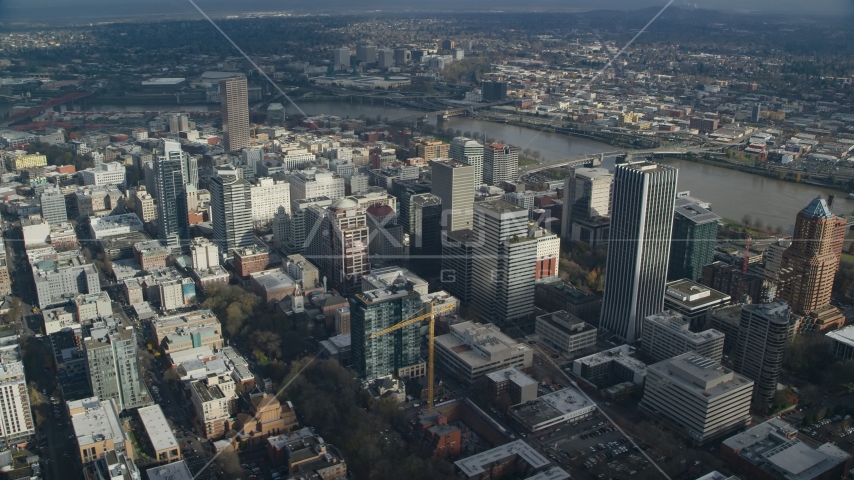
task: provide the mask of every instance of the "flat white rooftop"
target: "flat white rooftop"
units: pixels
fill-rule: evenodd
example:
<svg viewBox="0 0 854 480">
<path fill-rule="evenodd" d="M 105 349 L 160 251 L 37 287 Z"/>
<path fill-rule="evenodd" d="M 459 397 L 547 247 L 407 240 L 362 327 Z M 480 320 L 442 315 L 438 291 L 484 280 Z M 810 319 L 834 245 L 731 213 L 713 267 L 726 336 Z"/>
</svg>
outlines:
<svg viewBox="0 0 854 480">
<path fill-rule="evenodd" d="M 720 396 L 725 396 L 734 390 L 753 383 L 753 381 L 723 366 L 714 360 L 703 357 L 692 352 L 689 352 L 649 366 L 649 372 L 654 372 L 667 379 L 672 383 L 680 386 L 683 390 L 710 401 Z"/>
<path fill-rule="evenodd" d="M 153 448 L 156 452 L 178 448 L 178 444 L 171 430 L 171 428 L 162 411 L 159 405 L 153 405 L 148 407 L 140 408 L 137 411 L 142 423 L 145 428 Z"/>
<path fill-rule="evenodd" d="M 505 334 L 495 324 L 478 324 L 470 321 L 466 321 L 450 326 L 451 333 L 436 337 L 435 342 L 454 353 L 459 359 L 474 368 L 496 361 L 505 360 L 513 355 L 530 351 L 530 347 L 511 338 Z"/>
<path fill-rule="evenodd" d="M 646 371 L 647 367 L 644 363 L 632 356 L 635 354 L 635 348 L 628 345 L 619 345 L 619 346 L 584 357 L 574 361 L 591 366 L 595 366 L 613 361 L 618 361 L 625 366 L 637 372 L 642 372 Z"/>
<path fill-rule="evenodd" d="M 82 447 L 96 443 L 101 443 L 108 439 L 112 439 L 116 444 L 125 441 L 125 435 L 115 410 L 115 405 L 113 401 L 100 401 L 96 396 L 80 400 L 67 402 L 68 409 L 72 411 L 83 408 L 83 411 L 72 416 L 71 421 L 78 445 Z"/>
<path fill-rule="evenodd" d="M 455 464 L 466 476 L 470 477 L 487 472 L 482 466 L 497 463 L 504 459 L 514 456 L 520 456 L 531 468 L 536 469 L 542 468 L 548 465 L 549 461 L 525 442 L 521 440 L 517 440 L 460 460 L 456 461 Z"/>
<path fill-rule="evenodd" d="M 733 449 L 739 456 L 772 475 L 791 480 L 806 480 L 820 477 L 830 469 L 847 460 L 851 456 L 830 442 L 813 449 L 793 436 L 797 434 L 797 428 L 779 418 L 773 418 L 725 440 L 722 444 Z"/>
<path fill-rule="evenodd" d="M 567 472 L 558 466 L 555 466 L 544 471 L 538 473 L 533 476 L 525 478 L 525 480 L 564 480 L 572 478 Z"/>
<path fill-rule="evenodd" d="M 565 414 L 574 411 L 582 409 L 594 405 L 591 401 L 574 387 L 570 386 L 542 396 L 532 401 L 548 405 L 561 414 Z"/>
<path fill-rule="evenodd" d="M 363 281 L 368 283 L 368 285 L 374 289 L 378 289 L 394 285 L 398 283 L 404 286 L 407 282 L 411 282 L 415 285 L 427 285 L 427 282 L 410 271 L 404 268 L 398 267 L 387 267 L 373 270 L 362 277 Z"/>
<path fill-rule="evenodd" d="M 827 332 L 826 337 L 844 344 L 854 346 L 854 325 L 850 325 L 828 333 Z"/>
<path fill-rule="evenodd" d="M 488 378 L 495 382 L 501 382 L 505 380 L 509 380 L 521 387 L 524 387 L 538 382 L 521 371 L 514 367 L 509 368 L 493 372 L 487 374 Z"/>
<path fill-rule="evenodd" d="M 171 463 L 164 465 L 151 468 L 146 471 L 149 480 L 193 480 L 193 476 L 188 466 L 185 461 L 181 460 L 181 461 Z"/>
<path fill-rule="evenodd" d="M 534 431 L 541 428 L 550 423 L 558 422 L 564 419 L 585 415 L 595 410 L 595 404 L 574 387 L 570 386 L 561 390 L 548 394 L 522 404 L 511 407 L 511 413 L 524 425 Z"/>
</svg>

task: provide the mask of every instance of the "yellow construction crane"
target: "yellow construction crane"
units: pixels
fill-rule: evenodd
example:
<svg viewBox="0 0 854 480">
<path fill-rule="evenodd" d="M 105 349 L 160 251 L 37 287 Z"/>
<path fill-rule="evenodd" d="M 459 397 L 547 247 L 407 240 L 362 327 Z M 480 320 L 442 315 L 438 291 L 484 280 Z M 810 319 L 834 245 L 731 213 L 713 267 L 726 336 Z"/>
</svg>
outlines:
<svg viewBox="0 0 854 480">
<path fill-rule="evenodd" d="M 427 412 L 432 412 L 434 403 L 434 337 L 435 315 L 452 310 L 457 306 L 454 302 L 447 305 L 436 306 L 431 302 L 428 307 L 429 312 L 405 320 L 399 323 L 387 328 L 371 334 L 368 338 L 373 339 L 425 320 L 429 319 L 428 359 L 427 366 L 428 388 Z"/>
</svg>

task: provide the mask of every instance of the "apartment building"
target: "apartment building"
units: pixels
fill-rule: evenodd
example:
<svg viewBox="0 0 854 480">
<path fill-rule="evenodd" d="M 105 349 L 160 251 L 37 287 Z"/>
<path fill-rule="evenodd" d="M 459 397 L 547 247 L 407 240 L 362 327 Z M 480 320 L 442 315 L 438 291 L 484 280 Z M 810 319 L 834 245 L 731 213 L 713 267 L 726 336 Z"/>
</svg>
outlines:
<svg viewBox="0 0 854 480">
<path fill-rule="evenodd" d="M 94 294 L 88 294 L 78 295 L 73 298 L 72 302 L 77 321 L 80 322 L 87 322 L 96 319 L 109 317 L 113 315 L 111 299 L 107 293 L 102 291 Z"/>
<path fill-rule="evenodd" d="M 174 352 L 205 346 L 215 349 L 221 348 L 223 343 L 221 332 L 221 324 L 212 311 L 204 309 L 181 314 L 157 317 L 150 322 L 150 337 L 156 340 L 156 344 L 165 349 Z"/>
<path fill-rule="evenodd" d="M 321 170 L 313 168 L 294 172 L 290 175 L 290 198 L 294 200 L 301 200 L 321 197 L 325 197 L 333 201 L 345 196 L 345 183 L 344 179 L 334 172 Z"/>
<path fill-rule="evenodd" d="M 190 382 L 191 401 L 195 410 L 195 419 L 207 439 L 215 440 L 223 437 L 228 427 L 228 420 L 235 412 L 237 405 L 237 397 L 235 391 L 235 383 L 231 378 L 225 375 L 209 374 L 206 379 Z"/>
<path fill-rule="evenodd" d="M 148 271 L 157 268 L 165 268 L 167 258 L 170 254 L 169 249 L 161 244 L 157 239 L 145 242 L 141 242 L 134 244 L 133 251 L 134 258 L 140 266 L 142 270 Z"/>
<path fill-rule="evenodd" d="M 430 160 L 438 158 L 448 158 L 450 151 L 450 145 L 439 140 L 422 139 L 412 143 L 415 148 L 415 157 L 419 157 L 425 160 Z"/>
<path fill-rule="evenodd" d="M 154 197 L 149 193 L 146 190 L 144 186 L 140 186 L 135 190 L 134 211 L 142 222 L 150 222 L 157 218 L 157 208 Z"/>
<path fill-rule="evenodd" d="M 4 414 L 0 418 L 0 445 L 7 448 L 27 443 L 35 434 L 35 423 L 32 417 L 29 393 L 27 385 L 22 357 L 17 334 L 0 340 L 0 408 Z"/>
<path fill-rule="evenodd" d="M 253 246 L 248 247 L 237 248 L 233 250 L 234 272 L 237 277 L 242 278 L 247 278 L 250 274 L 262 271 L 267 268 L 269 261 L 269 251 Z"/>
<path fill-rule="evenodd" d="M 794 336 L 799 319 L 785 301 L 780 300 L 770 304 L 749 304 L 742 305 L 736 348 L 733 354 L 733 369 L 756 382 L 754 395 L 757 406 L 767 408 L 771 406 L 776 392 L 786 347 Z"/>
<path fill-rule="evenodd" d="M 89 382 L 93 395 L 105 401 L 112 400 L 121 411 L 153 403 L 151 397 L 142 379 L 139 362 L 136 332 L 132 326 L 112 317 L 94 321 L 87 337 L 83 338 L 83 351 L 86 359 Z"/>
<path fill-rule="evenodd" d="M 250 190 L 252 217 L 253 222 L 266 224 L 272 221 L 280 206 L 285 208 L 286 213 L 290 214 L 290 183 L 277 180 L 267 177 L 262 177 L 257 179 L 255 183 L 251 185 Z"/>
<path fill-rule="evenodd" d="M 524 403 L 537 398 L 537 381 L 514 367 L 503 369 L 486 374 L 487 382 L 487 388 L 490 396 L 494 401 L 506 393 L 509 396 L 510 404 L 513 405 Z"/>
<path fill-rule="evenodd" d="M 170 463 L 181 460 L 182 457 L 180 447 L 174 435 L 170 426 L 159 405 L 154 405 L 137 409 L 137 414 L 149 440 L 154 459 L 158 463 L 163 464 Z"/>
<path fill-rule="evenodd" d="M 211 268 L 218 267 L 220 263 L 218 246 L 209 240 L 202 238 L 194 238 L 190 245 L 190 254 L 192 261 L 194 270 L 201 271 Z"/>
<path fill-rule="evenodd" d="M 68 297 L 82 293 L 96 293 L 101 292 L 99 276 L 96 268 L 90 264 L 83 264 L 78 260 L 65 262 L 47 259 L 33 264 L 33 273 L 39 307 L 43 309 L 51 305 L 64 302 Z"/>
<path fill-rule="evenodd" d="M 125 166 L 118 162 L 109 162 L 90 168 L 79 171 L 78 175 L 84 185 L 102 186 L 113 185 L 125 185 L 126 171 Z"/>
<path fill-rule="evenodd" d="M 80 458 L 84 466 L 91 464 L 104 455 L 108 450 L 123 454 L 133 460 L 135 452 L 130 435 L 123 429 L 118 416 L 118 409 L 116 403 L 112 400 L 101 400 L 97 397 L 90 397 L 79 400 L 75 400 L 66 402 Z"/>
</svg>

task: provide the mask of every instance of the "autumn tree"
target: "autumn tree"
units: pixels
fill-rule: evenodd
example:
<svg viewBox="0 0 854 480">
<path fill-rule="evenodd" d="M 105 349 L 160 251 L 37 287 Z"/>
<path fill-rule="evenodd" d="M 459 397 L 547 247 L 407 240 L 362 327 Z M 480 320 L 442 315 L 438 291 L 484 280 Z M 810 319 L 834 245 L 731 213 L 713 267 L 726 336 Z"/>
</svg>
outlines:
<svg viewBox="0 0 854 480">
<path fill-rule="evenodd" d="M 275 359 L 280 357 L 282 352 L 281 348 L 282 340 L 278 334 L 267 330 L 254 330 L 250 337 L 250 344 L 255 352 L 260 351 L 269 359 Z"/>
<path fill-rule="evenodd" d="M 385 480 L 404 478 L 408 480 L 455 480 L 453 464 L 445 460 L 436 460 L 419 455 L 410 449 L 402 434 L 407 431 L 404 417 L 397 405 L 384 402 L 374 402 L 359 385 L 352 372 L 334 361 L 307 359 L 293 362 L 290 373 L 281 382 L 293 381 L 284 393 L 285 399 L 292 401 L 306 423 L 313 426 L 329 444 L 337 448 L 345 458 L 350 472 L 354 478 Z"/>
<path fill-rule="evenodd" d="M 255 309 L 260 303 L 260 298 L 256 295 L 250 293 L 239 287 L 225 284 L 212 286 L 207 289 L 206 294 L 207 298 L 203 303 L 203 307 L 211 309 L 219 318 L 224 320 L 226 330 L 230 336 L 237 336 L 244 327 L 247 319 L 255 313 Z"/>
</svg>

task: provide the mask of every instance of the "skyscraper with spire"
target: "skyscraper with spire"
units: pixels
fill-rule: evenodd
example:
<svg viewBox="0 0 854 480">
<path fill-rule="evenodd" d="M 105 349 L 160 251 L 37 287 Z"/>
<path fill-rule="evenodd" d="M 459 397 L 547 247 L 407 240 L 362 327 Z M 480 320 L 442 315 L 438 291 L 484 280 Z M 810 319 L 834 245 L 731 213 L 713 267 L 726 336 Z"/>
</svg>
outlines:
<svg viewBox="0 0 854 480">
<path fill-rule="evenodd" d="M 782 285 L 780 297 L 787 301 L 792 310 L 798 314 L 811 314 L 826 309 L 830 304 L 833 281 L 839 266 L 847 220 L 833 214 L 827 201 L 818 196 L 797 214 L 792 243 L 783 253 L 780 273 Z"/>
</svg>

